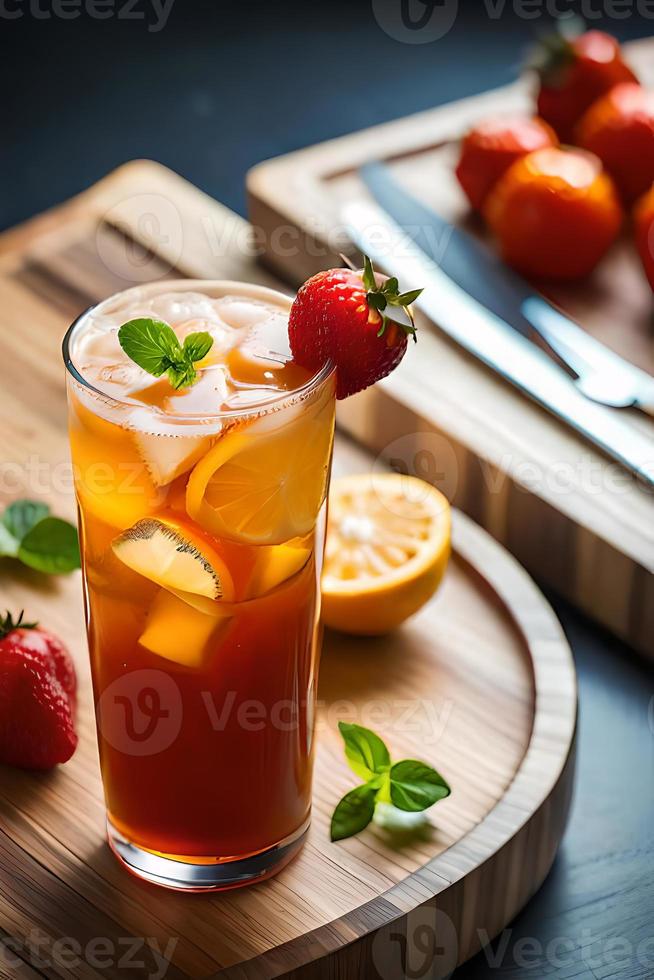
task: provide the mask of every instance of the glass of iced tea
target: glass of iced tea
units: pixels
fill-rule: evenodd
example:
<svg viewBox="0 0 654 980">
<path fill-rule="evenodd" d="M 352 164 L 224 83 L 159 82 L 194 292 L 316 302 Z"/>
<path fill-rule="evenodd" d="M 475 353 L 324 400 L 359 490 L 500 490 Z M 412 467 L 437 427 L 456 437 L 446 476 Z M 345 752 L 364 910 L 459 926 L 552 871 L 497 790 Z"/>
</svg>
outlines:
<svg viewBox="0 0 654 980">
<path fill-rule="evenodd" d="M 330 364 L 313 376 L 291 360 L 287 336 L 288 298 L 272 290 L 231 282 L 162 281 L 114 295 L 77 319 L 64 339 L 71 450 L 79 512 L 85 603 L 109 841 L 118 858 L 137 876 L 182 890 L 220 889 L 256 881 L 277 871 L 300 849 L 310 821 L 314 710 L 319 652 L 319 590 L 334 423 L 335 379 Z M 118 327 L 133 318 L 155 318 L 171 325 L 181 342 L 192 332 L 207 331 L 214 343 L 199 364 L 196 382 L 176 390 L 166 376 L 155 378 L 127 357 L 118 340 Z"/>
</svg>

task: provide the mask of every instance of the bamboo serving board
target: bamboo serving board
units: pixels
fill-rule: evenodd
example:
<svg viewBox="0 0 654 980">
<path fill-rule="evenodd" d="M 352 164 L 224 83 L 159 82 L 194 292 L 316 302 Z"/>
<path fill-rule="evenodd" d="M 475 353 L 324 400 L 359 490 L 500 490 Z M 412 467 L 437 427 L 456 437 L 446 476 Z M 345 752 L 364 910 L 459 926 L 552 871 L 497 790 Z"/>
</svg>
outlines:
<svg viewBox="0 0 654 980">
<path fill-rule="evenodd" d="M 374 451 L 397 461 L 408 472 L 430 473 L 448 496 L 503 544 L 535 575 L 644 653 L 654 657 L 654 495 L 555 418 L 529 400 L 421 319 L 420 343 L 391 377 L 341 406 L 339 424 Z M 526 81 L 357 133 L 259 164 L 248 175 L 249 210 L 267 266 L 294 285 L 320 269 L 341 263 L 337 252 L 354 253 L 342 226 L 341 209 L 346 202 L 369 197 L 356 172 L 366 162 L 383 160 L 409 190 L 453 222 L 483 236 L 483 230 L 469 217 L 464 198 L 453 175 L 458 140 L 472 123 L 489 115 L 532 111 L 533 101 Z M 550 296 L 602 342 L 654 374 L 654 302 L 627 230 L 587 283 L 546 290 Z M 653 39 L 627 45 L 627 55 L 645 82 L 654 85 L 654 43 Z M 651 434 L 654 463 L 654 422 L 636 412 L 622 413 L 626 423 Z"/>
<path fill-rule="evenodd" d="M 562 630 L 539 591 L 513 559 L 465 516 L 455 513 L 453 558 L 441 592 L 422 612 L 394 636 L 370 641 L 328 635 L 321 670 L 313 824 L 306 848 L 278 877 L 250 888 L 212 896 L 175 894 L 134 879 L 121 868 L 105 844 L 102 790 L 99 773 L 79 574 L 49 580 L 0 560 L 0 607 L 21 608 L 61 635 L 75 656 L 80 680 L 79 748 L 70 764 L 42 776 L 0 767 L 0 940 L 0 976 L 117 977 L 132 968 L 137 976 L 252 978 L 278 977 L 398 980 L 432 962 L 429 977 L 445 976 L 505 926 L 542 882 L 552 862 L 565 825 L 573 778 L 576 707 L 575 672 Z M 247 255 L 250 232 L 244 222 L 156 163 L 131 163 L 73 201 L 0 237 L 0 348 L 5 366 L 0 415 L 3 503 L 21 495 L 45 498 L 59 515 L 73 518 L 60 344 L 68 323 L 88 304 L 135 282 L 173 275 L 272 281 Z M 385 737 L 398 757 L 413 756 L 434 762 L 453 786 L 453 795 L 432 811 L 430 824 L 420 835 L 397 838 L 377 827 L 339 845 L 328 842 L 330 810 L 352 784 L 335 723 L 342 718 L 370 725 Z M 340 436 L 336 453 L 337 472 L 369 471 L 372 458 Z"/>
</svg>

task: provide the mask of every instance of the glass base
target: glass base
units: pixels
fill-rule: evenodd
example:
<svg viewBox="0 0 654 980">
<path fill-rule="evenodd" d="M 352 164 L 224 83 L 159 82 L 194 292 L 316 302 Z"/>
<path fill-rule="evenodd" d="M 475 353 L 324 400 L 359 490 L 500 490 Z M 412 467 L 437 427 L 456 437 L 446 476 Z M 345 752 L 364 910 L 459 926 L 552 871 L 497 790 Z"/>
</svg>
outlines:
<svg viewBox="0 0 654 980">
<path fill-rule="evenodd" d="M 263 880 L 277 873 L 296 856 L 303 845 L 308 831 L 310 820 L 305 823 L 297 832 L 278 844 L 261 852 L 246 857 L 217 861 L 207 858 L 205 863 L 192 863 L 145 850 L 130 841 L 107 819 L 107 832 L 109 846 L 122 864 L 134 875 L 149 882 L 174 890 L 193 892 L 218 891 L 240 887 Z"/>
</svg>

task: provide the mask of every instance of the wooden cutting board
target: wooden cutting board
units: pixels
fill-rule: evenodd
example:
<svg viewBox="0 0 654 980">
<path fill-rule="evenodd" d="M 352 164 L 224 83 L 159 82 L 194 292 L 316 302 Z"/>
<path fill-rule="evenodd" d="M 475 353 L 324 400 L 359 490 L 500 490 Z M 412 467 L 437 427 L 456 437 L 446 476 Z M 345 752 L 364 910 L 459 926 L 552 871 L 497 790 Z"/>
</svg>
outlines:
<svg viewBox="0 0 654 980">
<path fill-rule="evenodd" d="M 79 574 L 49 580 L 0 560 L 0 606 L 24 610 L 61 635 L 74 654 L 80 679 L 79 747 L 71 763 L 45 776 L 0 768 L 0 976 L 117 977 L 140 962 L 142 976 L 243 978 L 289 977 L 398 980 L 433 957 L 433 976 L 444 976 L 505 926 L 542 881 L 553 860 L 565 824 L 572 784 L 576 714 L 575 676 L 568 646 L 553 613 L 524 571 L 483 531 L 458 512 L 454 524 L 454 555 L 441 592 L 409 625 L 388 638 L 372 640 L 327 636 L 321 673 L 313 824 L 306 849 L 279 877 L 247 889 L 211 896 L 175 894 L 134 879 L 119 866 L 106 845 Z M 88 304 L 137 281 L 172 276 L 224 277 L 274 283 L 248 256 L 251 237 L 247 224 L 156 163 L 129 164 L 72 202 L 0 237 L 0 348 L 5 366 L 0 418 L 3 504 L 20 495 L 45 498 L 61 516 L 74 517 L 67 449 L 61 340 L 68 323 Z M 377 827 L 339 845 L 328 842 L 330 810 L 352 783 L 335 725 L 340 717 L 370 725 L 384 735 L 397 755 L 427 758 L 452 782 L 453 794 L 433 811 L 431 823 L 418 837 L 395 838 Z M 337 472 L 369 471 L 372 457 L 340 436 L 334 462 Z"/>
<path fill-rule="evenodd" d="M 654 495 L 551 415 L 511 387 L 421 318 L 420 344 L 389 379 L 342 405 L 339 420 L 341 427 L 407 471 L 430 475 L 454 502 L 508 548 L 535 575 L 641 651 L 654 657 Z M 341 209 L 346 202 L 369 197 L 356 172 L 363 163 L 382 160 L 409 190 L 448 219 L 482 236 L 484 231 L 471 219 L 453 174 L 459 138 L 473 122 L 490 115 L 534 111 L 528 83 L 521 83 L 359 132 L 260 164 L 248 174 L 249 212 L 266 265 L 294 285 L 320 269 L 340 262 L 338 252 L 354 253 L 342 226 Z M 547 290 L 548 294 L 602 342 L 654 374 L 654 302 L 627 230 L 588 282 Z M 627 54 L 644 81 L 654 86 L 654 38 L 627 45 Z M 632 411 L 621 413 L 625 423 L 651 435 L 654 464 L 654 421 Z"/>
</svg>

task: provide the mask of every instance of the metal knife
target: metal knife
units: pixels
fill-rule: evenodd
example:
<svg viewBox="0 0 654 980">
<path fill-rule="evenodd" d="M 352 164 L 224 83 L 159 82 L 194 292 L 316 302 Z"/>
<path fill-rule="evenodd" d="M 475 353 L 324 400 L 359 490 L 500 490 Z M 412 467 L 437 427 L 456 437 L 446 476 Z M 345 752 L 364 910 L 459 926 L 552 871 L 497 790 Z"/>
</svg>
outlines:
<svg viewBox="0 0 654 980">
<path fill-rule="evenodd" d="M 388 167 L 381 164 L 371 164 L 361 169 L 361 176 L 375 198 L 388 214 L 408 232 L 418 246 L 437 263 L 441 270 L 469 294 L 525 336 L 530 336 L 535 331 L 569 371 L 576 385 L 586 397 L 615 408 L 636 407 L 654 416 L 654 378 L 619 356 L 589 335 L 572 320 L 533 290 L 531 286 L 482 243 L 463 230 L 450 224 L 415 198 L 394 179 Z"/>
<path fill-rule="evenodd" d="M 403 288 L 426 287 L 415 304 L 447 335 L 535 401 L 576 430 L 605 453 L 635 474 L 647 485 L 654 486 L 654 441 L 626 423 L 619 414 L 585 397 L 566 374 L 539 348 L 495 313 L 473 298 L 442 271 L 432 257 L 418 246 L 413 237 L 376 205 L 361 200 L 345 205 L 342 216 L 349 234 L 355 245 L 388 273 L 402 279 Z"/>
</svg>

